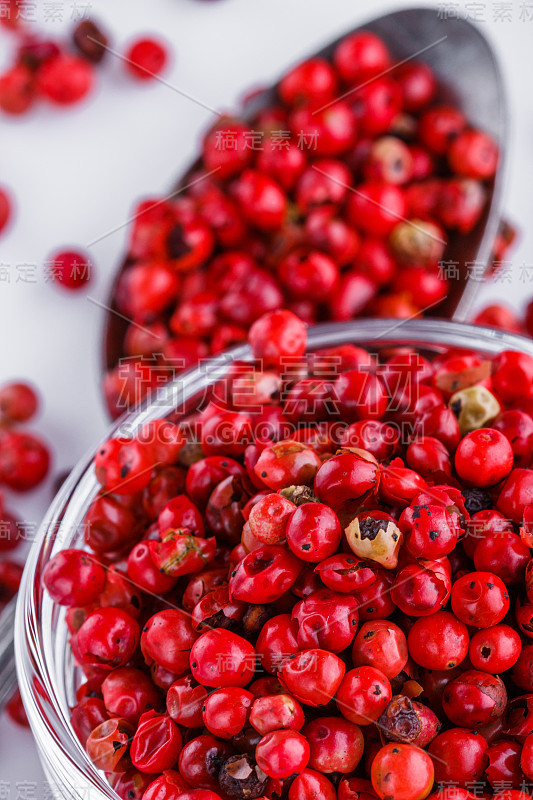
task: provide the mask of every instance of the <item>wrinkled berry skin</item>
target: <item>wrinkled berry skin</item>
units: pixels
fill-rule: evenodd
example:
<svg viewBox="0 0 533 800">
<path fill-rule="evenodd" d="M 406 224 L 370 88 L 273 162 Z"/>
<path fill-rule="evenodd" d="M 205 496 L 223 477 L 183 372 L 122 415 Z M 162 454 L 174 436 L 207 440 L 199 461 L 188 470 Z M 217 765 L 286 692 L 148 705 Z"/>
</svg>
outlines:
<svg viewBox="0 0 533 800">
<path fill-rule="evenodd" d="M 443 709 L 450 720 L 456 725 L 471 728 L 475 728 L 487 724 L 504 713 L 507 700 L 507 694 L 505 686 L 499 677 L 474 670 L 469 670 L 449 683 L 445 688 L 442 699 Z"/>
<path fill-rule="evenodd" d="M 378 725 L 384 737 L 389 740 L 418 746 L 424 748 L 433 740 L 440 731 L 441 725 L 436 715 L 427 707 L 402 695 L 396 695 L 379 718 Z"/>
<path fill-rule="evenodd" d="M 322 502 L 335 508 L 350 500 L 360 502 L 378 490 L 380 476 L 376 459 L 366 451 L 345 449 L 347 450 L 331 458 L 322 465 L 316 474 L 314 486 L 316 494 Z"/>
</svg>

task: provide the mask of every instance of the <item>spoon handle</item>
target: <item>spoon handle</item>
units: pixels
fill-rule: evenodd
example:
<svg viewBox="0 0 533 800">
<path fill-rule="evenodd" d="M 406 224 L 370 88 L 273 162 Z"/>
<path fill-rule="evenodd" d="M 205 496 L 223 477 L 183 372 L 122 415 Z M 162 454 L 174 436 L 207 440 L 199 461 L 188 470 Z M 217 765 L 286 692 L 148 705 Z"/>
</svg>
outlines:
<svg viewBox="0 0 533 800">
<path fill-rule="evenodd" d="M 0 614 L 0 711 L 3 709 L 11 697 L 16 687 L 17 683 L 14 648 L 14 630 L 16 603 L 16 598 L 13 598 Z"/>
</svg>

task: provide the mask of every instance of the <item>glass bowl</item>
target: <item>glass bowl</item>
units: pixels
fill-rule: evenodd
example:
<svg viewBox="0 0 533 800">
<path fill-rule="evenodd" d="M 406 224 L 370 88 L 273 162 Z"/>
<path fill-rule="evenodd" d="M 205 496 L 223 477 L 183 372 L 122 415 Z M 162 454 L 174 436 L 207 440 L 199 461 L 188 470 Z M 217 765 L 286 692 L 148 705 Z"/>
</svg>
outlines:
<svg viewBox="0 0 533 800">
<path fill-rule="evenodd" d="M 75 702 L 75 693 L 80 681 L 79 668 L 75 667 L 68 642 L 65 609 L 54 604 L 41 585 L 41 573 L 52 556 L 64 547 L 83 547 L 83 520 L 89 506 L 99 489 L 92 467 L 94 451 L 78 464 L 57 495 L 44 520 L 28 558 L 20 590 L 15 628 L 15 649 L 20 690 L 44 769 L 55 797 L 67 800 L 101 800 L 118 797 L 103 774 L 94 767 L 77 738 L 69 720 L 69 709 Z M 433 319 L 407 320 L 364 320 L 347 323 L 323 324 L 309 330 L 308 352 L 349 343 L 357 344 L 377 353 L 389 347 L 413 346 L 427 354 L 435 354 L 458 348 L 475 349 L 490 359 L 505 349 L 520 350 L 533 356 L 533 341 L 497 330 Z M 110 432 L 132 435 L 146 422 L 173 414 L 178 407 L 184 415 L 198 408 L 209 386 L 223 377 L 234 359 L 252 360 L 248 347 L 242 346 L 184 374 L 161 390 L 153 401 L 119 422 Z"/>
</svg>

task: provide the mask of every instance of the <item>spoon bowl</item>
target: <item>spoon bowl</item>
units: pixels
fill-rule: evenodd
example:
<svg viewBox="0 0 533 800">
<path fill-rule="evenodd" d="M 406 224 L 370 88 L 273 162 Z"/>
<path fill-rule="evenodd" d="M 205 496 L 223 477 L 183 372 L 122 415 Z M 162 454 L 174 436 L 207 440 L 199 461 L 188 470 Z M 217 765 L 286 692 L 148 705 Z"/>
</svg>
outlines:
<svg viewBox="0 0 533 800">
<path fill-rule="evenodd" d="M 308 57 L 331 58 L 336 46 L 346 35 L 363 30 L 371 31 L 383 39 L 394 59 L 394 65 L 412 60 L 424 61 L 435 73 L 438 83 L 437 102 L 453 104 L 463 111 L 471 124 L 489 133 L 499 145 L 500 157 L 496 176 L 487 187 L 487 201 L 483 214 L 474 229 L 467 234 L 450 233 L 443 260 L 453 268 L 454 276 L 450 279 L 448 295 L 429 315 L 451 318 L 457 321 L 465 321 L 482 277 L 487 272 L 501 214 L 501 200 L 507 133 L 507 107 L 501 72 L 493 49 L 479 29 L 467 20 L 453 18 L 439 18 L 437 8 L 410 8 L 381 16 L 355 28 Z M 120 274 L 129 263 L 126 259 L 119 270 L 109 300 L 104 333 L 104 365 L 106 369 L 114 368 L 122 355 L 121 345 L 128 323 L 119 315 L 115 297 Z M 244 107 L 240 116 L 248 122 L 277 99 L 277 83 L 253 97 Z M 176 191 L 185 186 L 202 165 L 198 158 L 175 185 Z"/>
</svg>

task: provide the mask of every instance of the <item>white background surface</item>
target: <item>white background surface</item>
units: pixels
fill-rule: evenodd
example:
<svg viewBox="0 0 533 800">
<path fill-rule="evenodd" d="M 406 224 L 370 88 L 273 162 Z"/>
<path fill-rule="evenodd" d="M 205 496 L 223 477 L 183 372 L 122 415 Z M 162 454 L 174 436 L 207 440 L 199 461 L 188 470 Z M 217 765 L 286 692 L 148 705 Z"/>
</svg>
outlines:
<svg viewBox="0 0 533 800">
<path fill-rule="evenodd" d="M 126 221 L 136 197 L 166 192 L 193 154 L 201 130 L 212 121 L 211 113 L 162 84 L 139 85 L 126 77 L 120 61 L 111 55 L 98 73 L 98 89 L 86 104 L 64 112 L 42 107 L 19 119 L 0 118 L 0 183 L 11 188 L 17 202 L 17 219 L 0 241 L 0 263 L 11 270 L 11 283 L 0 282 L 0 380 L 31 377 L 43 395 L 43 409 L 34 427 L 53 443 L 55 475 L 73 464 L 103 433 L 107 423 L 99 393 L 102 312 L 82 295 L 65 294 L 45 281 L 42 265 L 50 252 L 62 245 L 84 245 Z M 121 51 L 129 37 L 151 31 L 161 35 L 173 46 L 174 62 L 166 77 L 170 83 L 218 110 L 231 109 L 247 86 L 268 83 L 291 63 L 368 18 L 407 3 L 370 0 L 93 0 L 90 13 L 110 31 L 112 46 Z M 533 174 L 533 106 L 529 60 L 533 38 L 533 1 L 442 3 L 440 7 L 469 9 L 477 14 L 502 63 L 512 117 L 505 213 L 521 228 L 521 243 L 513 255 L 514 264 L 533 264 L 533 242 L 531 186 Z M 31 735 L 3 719 L 0 725 L 0 798 L 27 800 L 46 797 Z M 87 294 L 103 302 L 124 245 L 124 228 L 91 248 L 98 275 Z M 72 26 L 72 15 L 88 3 L 33 1 L 39 27 L 54 37 Z M 29 498 L 8 496 L 8 502 L 26 521 L 38 522 L 50 499 L 52 481 Z M 480 292 L 477 305 L 506 296 L 511 304 L 521 308 L 533 288 L 515 278 L 512 284 L 488 286 Z M 0 32 L 0 59 L 9 63 L 14 40 L 9 33 Z M 16 282 L 19 264 L 34 265 L 35 283 Z M 53 7 L 63 19 L 44 22 Z"/>
</svg>

